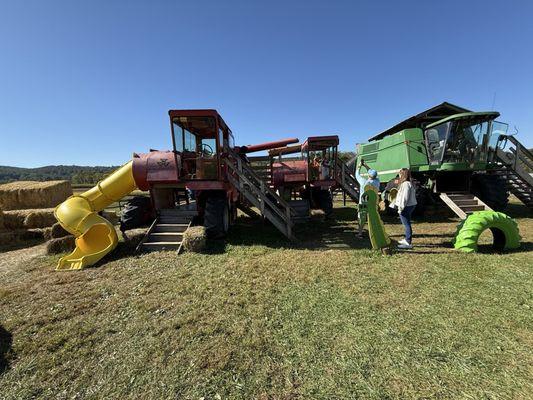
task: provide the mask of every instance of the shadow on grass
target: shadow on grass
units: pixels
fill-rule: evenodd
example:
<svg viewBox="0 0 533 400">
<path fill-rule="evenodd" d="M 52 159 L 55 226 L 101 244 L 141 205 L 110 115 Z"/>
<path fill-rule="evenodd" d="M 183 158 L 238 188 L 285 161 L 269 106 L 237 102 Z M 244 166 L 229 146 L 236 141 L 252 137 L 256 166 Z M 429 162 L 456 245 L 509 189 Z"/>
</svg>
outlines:
<svg viewBox="0 0 533 400">
<path fill-rule="evenodd" d="M 531 210 L 526 206 L 520 203 L 509 203 L 506 208 L 503 212 L 513 218 L 529 218 L 533 217 L 533 214 Z"/>
<path fill-rule="evenodd" d="M 9 366 L 9 362 L 7 360 L 7 353 L 11 350 L 12 344 L 12 336 L 10 332 L 9 332 L 0 325 L 0 374 L 7 370 Z"/>
</svg>

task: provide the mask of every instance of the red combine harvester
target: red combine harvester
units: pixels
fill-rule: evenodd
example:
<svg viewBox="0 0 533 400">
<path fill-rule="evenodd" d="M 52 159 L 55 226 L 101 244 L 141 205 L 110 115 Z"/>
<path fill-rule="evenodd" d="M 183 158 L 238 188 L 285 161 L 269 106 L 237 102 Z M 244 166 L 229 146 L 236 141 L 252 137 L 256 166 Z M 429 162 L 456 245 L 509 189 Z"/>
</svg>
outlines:
<svg viewBox="0 0 533 400">
<path fill-rule="evenodd" d="M 294 209 L 296 214 L 295 221 L 303 222 L 307 220 L 311 209 L 322 209 L 327 216 L 331 215 L 333 206 L 332 199 L 332 190 L 339 187 L 356 200 L 358 199 L 358 187 L 355 179 L 346 166 L 338 157 L 338 149 L 339 139 L 337 135 L 329 136 L 316 136 L 307 138 L 305 142 L 300 145 L 285 146 L 269 150 L 268 157 L 252 157 L 256 169 L 261 170 L 262 175 L 269 181 L 272 188 Z"/>
<path fill-rule="evenodd" d="M 138 188 L 149 191 L 157 216 L 148 233 L 138 248 L 151 249 L 180 248 L 182 234 L 191 223 L 203 223 L 210 237 L 223 237 L 235 219 L 239 208 L 250 214 L 255 214 L 250 207 L 254 207 L 290 240 L 294 238 L 292 230 L 294 212 L 288 203 L 273 190 L 257 175 L 248 162 L 246 154 L 253 152 L 277 148 L 298 142 L 298 139 L 289 139 L 256 145 L 242 146 L 235 146 L 232 132 L 216 110 L 169 110 L 173 147 L 173 151 L 151 151 L 145 154 L 135 154 L 133 160 L 133 174 Z"/>
</svg>

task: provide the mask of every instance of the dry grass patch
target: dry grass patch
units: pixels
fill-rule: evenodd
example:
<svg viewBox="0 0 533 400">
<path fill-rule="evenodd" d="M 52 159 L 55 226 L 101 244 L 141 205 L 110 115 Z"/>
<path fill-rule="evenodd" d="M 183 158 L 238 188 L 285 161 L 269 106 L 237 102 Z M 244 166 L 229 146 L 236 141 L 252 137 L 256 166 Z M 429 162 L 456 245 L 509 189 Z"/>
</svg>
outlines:
<svg viewBox="0 0 533 400">
<path fill-rule="evenodd" d="M 29 209 L 54 207 L 72 195 L 72 189 L 69 181 L 50 181 L 46 182 L 20 181 L 0 185 L 0 208 L 5 211 L 10 210 Z"/>
<path fill-rule="evenodd" d="M 523 243 L 522 250 L 499 255 L 457 253 L 449 245 L 457 221 L 414 222 L 415 250 L 387 257 L 371 250 L 369 241 L 355 239 L 354 208 L 337 208 L 334 222 L 316 222 L 297 234 L 301 242 L 291 246 L 273 227 L 241 218 L 225 242 L 211 242 L 203 253 L 160 252 L 128 257 L 118 251 L 98 267 L 70 273 L 53 273 L 58 255 L 21 263 L 17 269 L 6 269 L 0 300 L 0 324 L 13 340 L 6 352 L 7 368 L 0 375 L 1 394 L 7 398 L 113 398 L 244 399 L 351 398 L 380 399 L 531 398 L 532 333 L 533 263 L 533 221 L 517 212 Z M 389 235 L 399 239 L 403 230 L 395 218 L 384 222 Z"/>
</svg>

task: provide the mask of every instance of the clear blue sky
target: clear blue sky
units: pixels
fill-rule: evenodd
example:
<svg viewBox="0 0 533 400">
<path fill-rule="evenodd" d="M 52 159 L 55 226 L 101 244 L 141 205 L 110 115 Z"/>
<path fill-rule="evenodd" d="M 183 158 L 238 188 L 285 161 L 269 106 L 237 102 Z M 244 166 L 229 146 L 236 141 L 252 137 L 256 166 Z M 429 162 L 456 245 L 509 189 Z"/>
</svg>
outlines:
<svg viewBox="0 0 533 400">
<path fill-rule="evenodd" d="M 228 1 L 0 1 L 0 164 L 31 167 L 54 164 L 115 165 L 128 161 L 132 152 L 170 147 L 168 108 L 217 108 L 235 134 L 237 144 L 246 144 L 286 137 L 339 133 L 343 150 L 352 150 L 355 144 L 413 114 L 445 100 L 475 110 L 491 110 L 495 92 L 495 109 L 502 113 L 501 119 L 519 127 L 521 141 L 533 146 L 533 7 L 529 1 Z"/>
</svg>

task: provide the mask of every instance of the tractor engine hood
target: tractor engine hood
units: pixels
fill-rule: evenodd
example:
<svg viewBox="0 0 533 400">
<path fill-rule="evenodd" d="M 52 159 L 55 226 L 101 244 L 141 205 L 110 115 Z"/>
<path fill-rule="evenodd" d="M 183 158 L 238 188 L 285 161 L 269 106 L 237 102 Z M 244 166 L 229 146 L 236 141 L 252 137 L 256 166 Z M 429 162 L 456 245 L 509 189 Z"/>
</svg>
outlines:
<svg viewBox="0 0 533 400">
<path fill-rule="evenodd" d="M 175 183 L 179 182 L 178 166 L 181 162 L 181 156 L 171 151 L 152 151 L 148 153 L 133 154 L 133 177 L 138 188 L 142 190 L 149 190 L 154 184 Z"/>
</svg>

